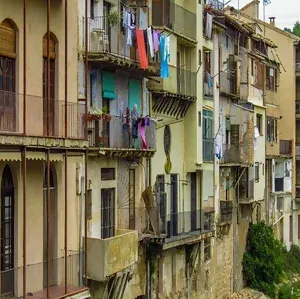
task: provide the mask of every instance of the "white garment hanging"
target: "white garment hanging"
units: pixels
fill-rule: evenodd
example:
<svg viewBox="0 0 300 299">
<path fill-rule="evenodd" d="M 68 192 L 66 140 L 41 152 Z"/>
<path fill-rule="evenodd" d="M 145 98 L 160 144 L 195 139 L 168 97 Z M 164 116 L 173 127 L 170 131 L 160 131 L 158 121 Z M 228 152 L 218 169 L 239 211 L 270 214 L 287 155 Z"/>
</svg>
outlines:
<svg viewBox="0 0 300 299">
<path fill-rule="evenodd" d="M 148 29 L 147 27 L 147 33 L 149 48 L 151 57 L 154 58 L 154 52 L 153 41 L 152 30 L 150 26 Z"/>
<path fill-rule="evenodd" d="M 205 27 L 206 31 L 205 32 L 207 37 L 210 39 L 211 39 L 212 31 L 212 26 L 213 16 L 208 13 L 207 12 L 206 19 L 206 29 Z"/>
<path fill-rule="evenodd" d="M 255 152 L 257 148 L 258 137 L 260 136 L 259 130 L 257 126 L 255 126 L 254 129 L 254 148 Z"/>
</svg>

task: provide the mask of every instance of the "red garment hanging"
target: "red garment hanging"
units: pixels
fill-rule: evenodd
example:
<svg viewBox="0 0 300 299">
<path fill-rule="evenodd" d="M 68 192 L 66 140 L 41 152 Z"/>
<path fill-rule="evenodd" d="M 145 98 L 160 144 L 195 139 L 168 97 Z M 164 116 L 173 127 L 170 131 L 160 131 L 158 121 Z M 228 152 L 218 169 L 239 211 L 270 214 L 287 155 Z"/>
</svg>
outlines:
<svg viewBox="0 0 300 299">
<path fill-rule="evenodd" d="M 146 69 L 147 69 L 149 65 L 148 64 L 148 59 L 146 53 L 144 37 L 144 33 L 143 30 L 137 29 L 136 30 L 136 34 L 137 42 L 138 52 L 140 63 L 141 68 Z"/>
</svg>

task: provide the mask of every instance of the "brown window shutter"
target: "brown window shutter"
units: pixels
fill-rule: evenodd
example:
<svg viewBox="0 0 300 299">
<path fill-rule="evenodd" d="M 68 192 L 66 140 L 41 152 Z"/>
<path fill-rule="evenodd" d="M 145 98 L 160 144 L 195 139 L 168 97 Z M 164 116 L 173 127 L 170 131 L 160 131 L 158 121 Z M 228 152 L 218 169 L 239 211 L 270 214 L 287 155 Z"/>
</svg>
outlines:
<svg viewBox="0 0 300 299">
<path fill-rule="evenodd" d="M 55 59 L 56 57 L 56 50 L 55 52 L 56 42 L 52 39 L 54 38 L 50 39 L 50 57 L 51 59 Z M 47 34 L 43 39 L 43 57 L 47 57 Z"/>
<path fill-rule="evenodd" d="M 4 20 L 0 25 L 0 54 L 1 56 L 5 56 L 11 58 L 16 58 L 16 34 L 14 29 L 12 25 L 8 20 Z"/>
</svg>

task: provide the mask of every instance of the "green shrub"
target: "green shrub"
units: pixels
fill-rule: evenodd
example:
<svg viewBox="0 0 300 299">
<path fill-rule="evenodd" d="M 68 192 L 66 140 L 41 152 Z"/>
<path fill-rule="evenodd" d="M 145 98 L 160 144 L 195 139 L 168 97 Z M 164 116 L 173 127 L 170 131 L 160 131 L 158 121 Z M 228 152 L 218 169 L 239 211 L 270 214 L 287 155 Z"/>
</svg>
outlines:
<svg viewBox="0 0 300 299">
<path fill-rule="evenodd" d="M 263 222 L 256 224 L 251 224 L 248 231 L 246 247 L 242 262 L 244 279 L 246 279 L 248 286 L 269 295 L 272 299 L 276 297 L 277 289 L 276 285 L 280 282 L 284 274 L 284 248 L 280 241 L 275 238 L 272 228 L 268 226 Z"/>
</svg>

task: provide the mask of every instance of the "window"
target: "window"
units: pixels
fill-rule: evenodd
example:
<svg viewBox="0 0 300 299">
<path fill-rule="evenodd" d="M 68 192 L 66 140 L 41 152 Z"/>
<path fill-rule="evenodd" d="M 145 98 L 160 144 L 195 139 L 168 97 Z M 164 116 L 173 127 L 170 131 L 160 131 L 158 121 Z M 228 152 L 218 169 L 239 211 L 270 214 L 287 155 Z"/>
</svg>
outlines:
<svg viewBox="0 0 300 299">
<path fill-rule="evenodd" d="M 251 59 L 251 75 L 254 76 L 254 59 Z"/>
<path fill-rule="evenodd" d="M 206 261 L 210 260 L 211 256 L 211 240 L 209 239 L 204 239 L 204 261 Z"/>
<path fill-rule="evenodd" d="M 287 162 L 285 163 L 284 164 L 284 176 L 286 177 L 290 177 L 290 172 L 289 163 Z"/>
<path fill-rule="evenodd" d="M 208 110 L 203 110 L 203 139 L 213 139 L 213 112 Z"/>
<path fill-rule="evenodd" d="M 260 135 L 262 135 L 263 130 L 262 125 L 262 115 L 260 114 L 256 114 L 256 126 L 258 129 Z"/>
<path fill-rule="evenodd" d="M 158 195 L 157 201 L 159 206 L 159 210 L 162 223 L 162 225 L 161 232 L 164 233 L 166 232 L 166 220 L 167 204 L 166 200 L 167 200 L 166 196 L 165 187 L 165 176 L 163 175 L 157 175 L 156 182 L 156 187 L 157 197 Z"/>
<path fill-rule="evenodd" d="M 129 169 L 129 229 L 135 230 L 135 169 Z"/>
<path fill-rule="evenodd" d="M 268 117 L 267 120 L 267 141 L 270 142 L 276 142 L 277 140 L 277 119 L 270 117 Z"/>
<path fill-rule="evenodd" d="M 90 18 L 93 19 L 94 19 L 95 15 L 95 0 L 91 0 L 90 3 Z"/>
<path fill-rule="evenodd" d="M 255 162 L 255 182 L 259 182 L 259 178 L 260 174 L 259 169 L 260 171 L 259 167 L 260 169 L 259 164 L 259 162 Z"/>
<path fill-rule="evenodd" d="M 170 201 L 171 199 L 170 206 L 170 211 L 171 215 L 170 216 L 170 232 L 168 232 L 168 235 L 171 236 L 177 236 L 178 232 L 178 190 L 178 174 L 171 174 L 170 179 Z"/>
<path fill-rule="evenodd" d="M 92 189 L 88 189 L 90 190 L 87 190 L 88 194 L 87 205 L 87 220 L 92 220 Z"/>
<path fill-rule="evenodd" d="M 231 145 L 234 145 L 239 146 L 239 125 L 231 125 Z"/>
<path fill-rule="evenodd" d="M 55 62 L 56 56 L 56 37 L 51 32 L 50 37 L 49 53 L 50 59 L 50 84 L 49 82 L 50 90 L 50 100 L 49 98 L 50 111 L 48 111 L 48 81 L 47 77 L 48 73 L 48 69 L 47 46 L 48 46 L 47 39 L 47 32 L 43 38 L 43 117 L 44 135 L 49 136 L 54 135 L 55 119 L 55 96 L 56 86 L 55 88 L 56 74 Z"/>
<path fill-rule="evenodd" d="M 115 168 L 101 168 L 101 179 L 102 181 L 115 180 Z"/>
<path fill-rule="evenodd" d="M 101 235 L 102 239 L 110 238 L 114 236 L 115 234 L 115 190 L 114 188 L 110 188 L 108 189 L 101 189 Z"/>
<path fill-rule="evenodd" d="M 277 79 L 277 70 L 273 68 L 269 67 L 266 67 L 266 86 L 267 90 L 274 91 L 278 90 L 277 89 L 276 87 L 277 83 L 276 81 Z"/>
<path fill-rule="evenodd" d="M 202 63 L 202 54 L 200 49 L 199 48 L 198 55 L 198 63 L 200 67 Z"/>
</svg>

